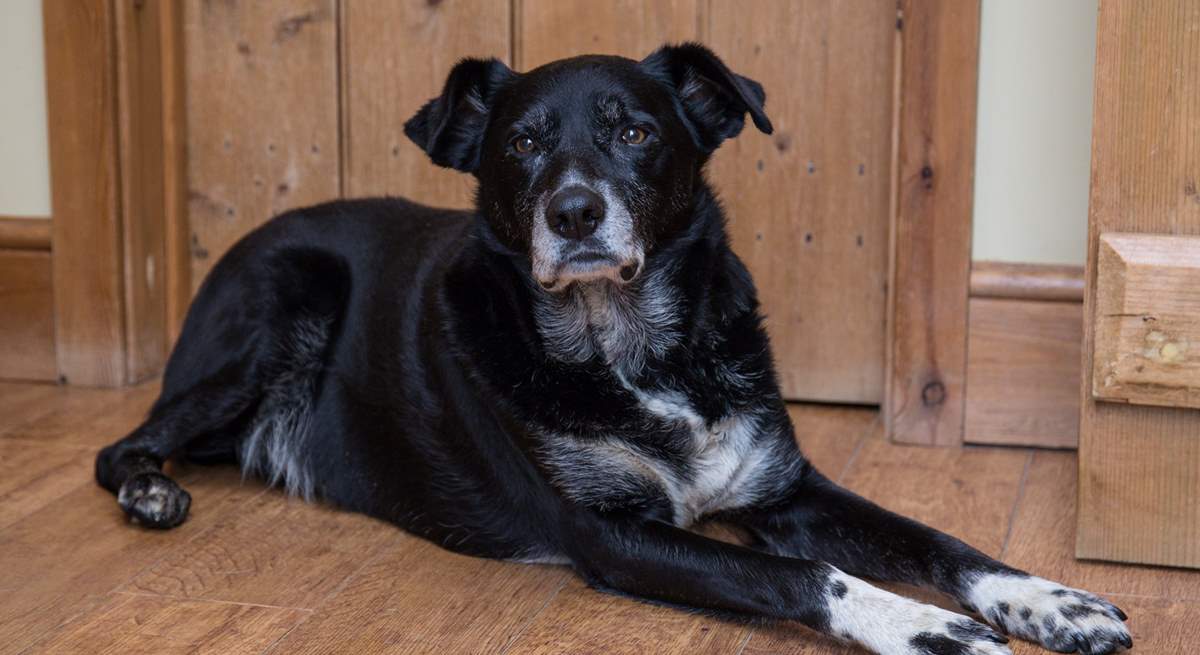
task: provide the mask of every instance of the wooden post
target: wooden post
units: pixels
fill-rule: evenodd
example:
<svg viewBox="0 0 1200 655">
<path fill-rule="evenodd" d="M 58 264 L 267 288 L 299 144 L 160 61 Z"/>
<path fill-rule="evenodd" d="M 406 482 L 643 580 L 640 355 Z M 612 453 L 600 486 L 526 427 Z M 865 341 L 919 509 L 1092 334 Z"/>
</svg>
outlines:
<svg viewBox="0 0 1200 655">
<path fill-rule="evenodd" d="M 1154 235 L 1200 236 L 1200 37 L 1200 5 L 1192 0 L 1164 0 L 1143 3 L 1102 0 L 1099 13 L 1088 260 L 1086 277 L 1081 428 L 1077 554 L 1081 557 L 1200 568 L 1200 411 L 1178 407 L 1156 407 L 1104 401 L 1095 394 L 1093 371 L 1105 371 L 1121 335 L 1100 333 L 1122 322 L 1113 309 L 1113 296 L 1128 296 L 1120 287 L 1156 276 L 1132 272 L 1127 262 L 1144 261 Z M 1146 293 L 1133 290 L 1143 298 L 1116 304 L 1155 318 L 1172 312 L 1160 299 L 1145 305 Z M 1108 369 L 1100 381 L 1101 395 L 1110 395 L 1117 381 L 1136 381 L 1136 368 L 1129 371 Z M 1107 256 L 1125 260 L 1099 278 L 1102 240 L 1106 240 Z M 1142 233 L 1113 241 L 1110 232 Z M 1175 242 L 1174 255 L 1187 252 Z M 1110 354 L 1100 355 L 1101 340 Z M 1105 389 L 1108 374 L 1115 384 Z"/>
<path fill-rule="evenodd" d="M 897 442 L 931 445 L 956 445 L 962 441 L 965 394 L 968 287 L 969 280 L 980 6 L 978 0 L 901 0 L 900 61 L 898 68 L 896 148 L 887 336 L 887 369 L 883 412 L 888 435 Z"/>
</svg>

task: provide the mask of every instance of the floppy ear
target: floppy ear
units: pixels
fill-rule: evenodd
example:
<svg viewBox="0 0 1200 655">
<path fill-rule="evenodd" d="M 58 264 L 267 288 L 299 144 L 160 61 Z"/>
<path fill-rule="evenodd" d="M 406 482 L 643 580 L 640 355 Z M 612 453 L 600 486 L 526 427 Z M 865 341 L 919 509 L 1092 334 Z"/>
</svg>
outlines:
<svg viewBox="0 0 1200 655">
<path fill-rule="evenodd" d="M 667 83 L 674 88 L 689 119 L 695 126 L 700 146 L 711 153 L 724 139 L 736 137 L 741 131 L 745 122 L 745 114 L 749 113 L 754 124 L 760 131 L 769 134 L 774 130 L 764 111 L 765 93 L 760 83 L 734 73 L 709 49 L 696 43 L 686 43 L 676 46 L 664 46 L 640 62 L 643 69 Z"/>
<path fill-rule="evenodd" d="M 440 96 L 429 101 L 404 125 L 404 133 L 428 154 L 434 164 L 473 173 L 479 166 L 480 151 L 492 100 L 496 90 L 516 74 L 498 59 L 463 59 L 451 70 Z"/>
</svg>

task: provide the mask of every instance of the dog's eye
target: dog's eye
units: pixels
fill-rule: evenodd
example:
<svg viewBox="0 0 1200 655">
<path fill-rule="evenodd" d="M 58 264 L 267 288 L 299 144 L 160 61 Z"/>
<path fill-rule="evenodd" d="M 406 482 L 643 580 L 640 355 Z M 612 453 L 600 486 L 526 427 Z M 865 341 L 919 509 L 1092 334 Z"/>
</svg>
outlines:
<svg viewBox="0 0 1200 655">
<path fill-rule="evenodd" d="M 521 135 L 514 138 L 511 143 L 514 150 L 519 154 L 529 154 L 536 148 L 536 144 L 533 139 L 525 135 Z"/>
<path fill-rule="evenodd" d="M 623 143 L 630 145 L 639 145 L 645 142 L 648 134 L 644 129 L 634 126 L 630 126 L 623 129 L 620 137 Z"/>
</svg>

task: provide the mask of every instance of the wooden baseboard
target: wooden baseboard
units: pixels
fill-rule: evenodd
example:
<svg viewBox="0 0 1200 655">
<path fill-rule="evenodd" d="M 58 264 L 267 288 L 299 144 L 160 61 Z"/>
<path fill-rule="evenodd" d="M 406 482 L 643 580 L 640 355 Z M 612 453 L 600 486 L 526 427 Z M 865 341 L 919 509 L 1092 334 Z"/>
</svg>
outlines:
<svg viewBox="0 0 1200 655">
<path fill-rule="evenodd" d="M 47 218 L 33 218 L 0 216 L 0 249 L 15 250 L 39 250 L 48 251 L 51 247 L 51 221 Z"/>
<path fill-rule="evenodd" d="M 1079 430 L 1082 329 L 1082 268 L 1074 267 L 979 262 L 972 267 L 969 313 L 966 400 L 964 434 L 965 443 L 1077 448 Z"/>
<path fill-rule="evenodd" d="M 0 380 L 53 380 L 57 378 L 55 353 L 51 255 L 49 251 L 0 249 L 0 345 Z"/>
</svg>

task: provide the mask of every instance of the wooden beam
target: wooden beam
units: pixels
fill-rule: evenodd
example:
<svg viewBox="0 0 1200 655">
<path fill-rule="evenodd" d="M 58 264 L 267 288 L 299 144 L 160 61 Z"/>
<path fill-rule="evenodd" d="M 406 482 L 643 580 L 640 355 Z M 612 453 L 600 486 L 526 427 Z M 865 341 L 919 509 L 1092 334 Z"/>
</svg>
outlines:
<svg viewBox="0 0 1200 655">
<path fill-rule="evenodd" d="M 23 250 L 50 250 L 51 244 L 51 220 L 44 218 L 28 218 L 0 216 L 0 249 Z"/>
<path fill-rule="evenodd" d="M 1194 27 L 1200 23 L 1200 5 L 1192 0 L 1164 0 L 1144 3 L 1101 0 L 1098 24 L 1090 207 L 1083 371 L 1092 371 L 1098 347 L 1093 321 L 1100 308 L 1098 273 L 1101 235 L 1109 231 L 1200 236 L 1200 43 Z M 1076 554 L 1080 557 L 1166 565 L 1200 567 L 1200 517 L 1200 413 L 1193 409 L 1096 402 L 1090 374 L 1081 386 L 1082 403 L 1079 463 L 1080 468 Z"/>
<path fill-rule="evenodd" d="M 184 41 L 183 5 L 178 2 L 163 2 L 159 8 L 160 34 L 162 113 L 163 184 L 164 206 L 163 211 L 166 302 L 166 343 L 169 347 L 178 338 L 192 296 L 190 239 L 190 230 L 187 211 L 187 186 L 186 81 Z"/>
<path fill-rule="evenodd" d="M 967 326 L 979 23 L 979 0 L 901 0 L 898 116 L 892 226 L 887 343 L 887 371 L 883 412 L 888 433 L 894 441 L 932 445 L 955 445 L 962 441 L 965 392 Z"/>
<path fill-rule="evenodd" d="M 160 371 L 166 357 L 166 274 L 164 205 L 163 88 L 160 12 L 165 3 L 115 2 L 117 59 L 118 154 L 120 174 L 125 326 L 125 382 L 132 383 L 146 379 Z"/>
<path fill-rule="evenodd" d="M 52 226 L 56 353 L 59 376 L 66 382 L 85 385 L 118 386 L 126 382 L 124 284 L 122 257 L 121 210 L 118 150 L 116 44 L 116 21 L 114 4 L 105 0 L 66 2 L 44 0 L 43 9 L 51 187 L 54 216 Z"/>
<path fill-rule="evenodd" d="M 1071 302 L 1082 302 L 1084 285 L 1084 271 L 1082 266 L 1033 264 L 983 261 L 972 263 L 969 288 L 971 298 L 1000 298 L 1024 300 L 1037 300 Z"/>
</svg>

